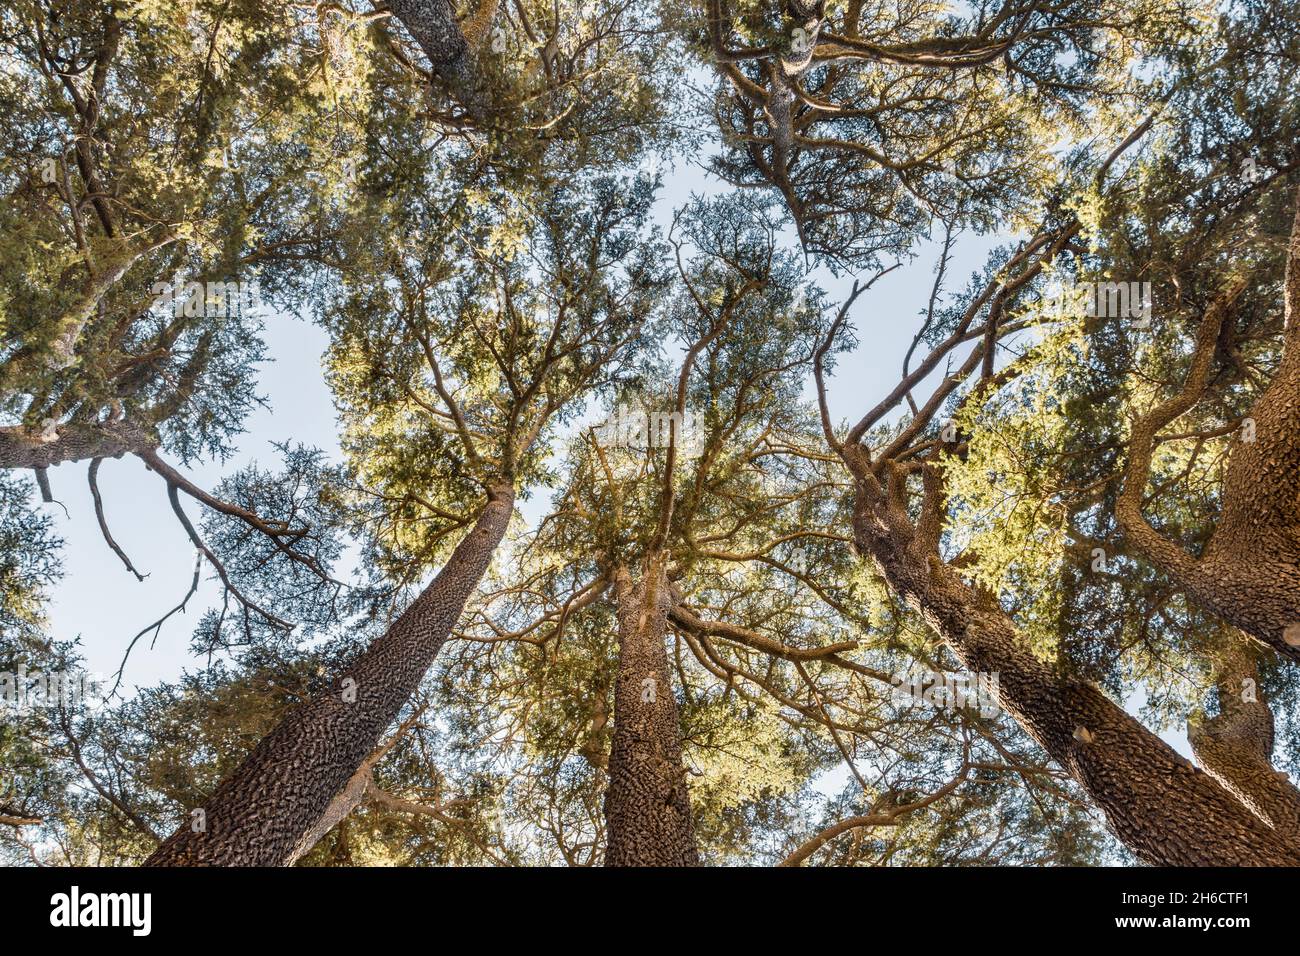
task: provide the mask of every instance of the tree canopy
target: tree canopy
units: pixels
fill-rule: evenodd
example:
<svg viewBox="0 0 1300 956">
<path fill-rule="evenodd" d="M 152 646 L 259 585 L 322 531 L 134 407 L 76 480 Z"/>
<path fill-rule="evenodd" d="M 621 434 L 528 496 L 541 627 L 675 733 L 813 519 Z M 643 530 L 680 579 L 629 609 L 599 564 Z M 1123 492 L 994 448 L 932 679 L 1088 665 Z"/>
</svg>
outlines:
<svg viewBox="0 0 1300 956">
<path fill-rule="evenodd" d="M 1102 0 L 866 3 L 856 0 L 338 2 L 18 0 L 0 13 L 0 105 L 11 127 L 0 155 L 0 862 L 21 864 L 298 865 L 1223 865 L 1300 863 L 1300 724 L 1294 704 L 1300 655 L 1300 106 L 1300 16 L 1279 3 Z M 251 458 L 243 441 L 277 368 L 265 332 L 269 322 L 309 322 L 328 342 L 320 364 L 336 444 L 320 449 L 287 435 Z M 60 498 L 89 499 L 97 536 L 121 566 L 119 670 L 88 683 L 86 638 L 59 632 L 55 598 L 73 594 Z M 136 496 L 194 546 L 193 584 L 160 619 L 130 606 L 144 563 L 113 535 L 99 473 L 106 457 L 141 461 Z M 135 688 L 130 668 L 168 632 L 191 636 L 174 678 Z M 864 375 L 880 354 L 902 363 L 898 375 Z M 186 619 L 205 576 L 217 600 Z"/>
</svg>

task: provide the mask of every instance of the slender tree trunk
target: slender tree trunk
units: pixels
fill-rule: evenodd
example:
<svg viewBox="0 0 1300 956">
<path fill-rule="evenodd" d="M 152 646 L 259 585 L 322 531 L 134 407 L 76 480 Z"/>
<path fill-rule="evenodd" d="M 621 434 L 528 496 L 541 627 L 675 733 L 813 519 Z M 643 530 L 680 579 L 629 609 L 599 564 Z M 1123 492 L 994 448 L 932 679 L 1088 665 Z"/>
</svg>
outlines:
<svg viewBox="0 0 1300 956">
<path fill-rule="evenodd" d="M 1295 845 L 1300 845 L 1300 792 L 1291 784 L 1289 775 L 1273 768 L 1274 730 L 1273 715 L 1258 684 L 1257 649 L 1234 629 L 1229 629 L 1222 648 L 1217 652 L 1216 671 L 1218 713 L 1215 717 L 1188 722 L 1188 737 L 1197 760 L 1207 773 L 1275 831 Z"/>
<path fill-rule="evenodd" d="M 294 709 L 219 787 L 204 806 L 202 820 L 187 821 L 146 861 L 150 865 L 286 865 L 311 847 L 316 826 L 365 761 L 435 659 L 503 537 L 512 512 L 514 493 L 510 484 L 495 485 L 473 529 L 457 547 L 438 575 L 382 637 L 375 641 L 334 684 L 329 692 Z"/>
<path fill-rule="evenodd" d="M 870 555 L 893 590 L 925 619 L 971 671 L 998 674 L 1001 704 L 1102 809 L 1115 835 L 1143 861 L 1157 865 L 1300 865 L 1300 847 L 1281 838 L 1205 773 L 1201 772 L 1094 687 L 1058 673 L 1030 650 L 1012 621 L 997 604 L 972 590 L 934 552 L 932 534 L 918 532 L 902 504 L 881 491 L 861 450 L 847 446 L 843 453 L 858 479 L 853 531 L 860 550 Z"/>
<path fill-rule="evenodd" d="M 663 553 L 650 556 L 640 581 L 634 583 L 625 567 L 618 570 L 615 579 L 619 627 L 619 667 L 615 691 L 614 729 L 608 766 L 609 781 L 605 799 L 607 830 L 606 866 L 698 866 L 686 775 L 681 755 L 680 721 L 665 644 L 667 618 L 671 595 Z"/>
<path fill-rule="evenodd" d="M 474 16 L 465 21 L 465 32 L 456 21 L 450 0 L 390 0 L 389 8 L 419 45 L 429 60 L 432 71 L 478 124 L 489 125 L 493 104 L 487 82 L 479 64 L 477 51 L 488 31 L 497 8 L 496 0 L 481 0 Z"/>
</svg>

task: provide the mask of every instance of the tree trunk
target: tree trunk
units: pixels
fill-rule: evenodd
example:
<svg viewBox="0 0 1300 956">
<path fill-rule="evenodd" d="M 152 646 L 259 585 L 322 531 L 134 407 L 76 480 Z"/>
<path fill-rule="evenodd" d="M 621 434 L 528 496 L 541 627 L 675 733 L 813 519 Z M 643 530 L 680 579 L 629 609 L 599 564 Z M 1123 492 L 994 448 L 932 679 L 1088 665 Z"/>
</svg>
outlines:
<svg viewBox="0 0 1300 956">
<path fill-rule="evenodd" d="M 257 747 L 233 774 L 224 780 L 204 806 L 203 826 L 187 821 L 148 859 L 147 865 L 286 865 L 307 850 L 318 823 L 364 762 L 428 670 L 485 571 L 507 527 L 513 509 L 514 487 L 504 483 L 494 486 L 472 531 L 461 541 L 437 576 L 380 639 L 376 640 L 334 684 L 330 692 L 296 708 Z"/>
<path fill-rule="evenodd" d="M 1205 773 L 1199 771 L 1096 688 L 1058 673 L 1029 649 L 1011 620 L 995 601 L 977 594 L 933 551 L 933 535 L 918 532 L 901 503 L 882 492 L 861 448 L 847 447 L 842 450 L 857 479 L 853 534 L 860 549 L 871 556 L 894 592 L 917 611 L 971 671 L 997 674 L 1002 707 L 1065 769 L 1105 814 L 1115 835 L 1143 861 L 1154 865 L 1300 865 L 1300 847 L 1282 839 Z"/>
<path fill-rule="evenodd" d="M 1300 795 L 1286 773 L 1274 769 L 1271 762 L 1274 746 L 1274 722 L 1272 713 L 1258 685 L 1256 650 L 1240 633 L 1230 631 L 1216 662 L 1218 713 L 1214 718 L 1189 721 L 1188 737 L 1197 760 L 1207 773 L 1282 837 L 1300 846 Z"/>
<path fill-rule="evenodd" d="M 358 808 L 368 802 L 375 787 L 373 776 L 373 765 L 368 759 L 351 777 L 340 792 L 332 799 L 325 812 L 309 829 L 298 842 L 288 859 L 284 860 L 284 865 L 291 866 L 313 849 L 330 831 L 343 822 Z"/>
<path fill-rule="evenodd" d="M 619 667 L 615 691 L 614 729 L 608 766 L 609 780 L 605 801 L 607 828 L 606 866 L 698 866 L 686 777 L 681 755 L 680 721 L 665 645 L 668 612 L 671 596 L 662 552 L 648 559 L 641 580 L 634 584 L 626 568 L 618 569 L 615 579 L 619 627 Z"/>
<path fill-rule="evenodd" d="M 488 126 L 492 109 L 492 98 L 478 61 L 476 49 L 486 34 L 496 7 L 494 0 L 482 0 L 476 15 L 469 20 L 470 36 L 466 36 L 457 22 L 449 0 L 391 0 L 388 7 L 419 45 L 428 59 L 433 73 L 445 84 L 452 95 L 479 125 Z"/>
<path fill-rule="evenodd" d="M 148 451 L 157 447 L 159 443 L 152 431 L 130 421 L 91 423 L 71 423 L 53 427 L 47 432 L 22 426 L 0 427 L 0 469 L 41 469 L 67 462 L 83 461 Z"/>
<path fill-rule="evenodd" d="M 1212 309 L 1198 337 L 1197 354 L 1184 394 L 1148 416 L 1135 427 L 1135 453 L 1141 455 L 1136 480 L 1128 479 L 1116 511 L 1126 538 L 1140 554 L 1180 586 L 1195 603 L 1285 656 L 1300 661 L 1300 497 L 1296 493 L 1296 475 L 1300 467 L 1300 197 L 1298 193 L 1284 279 L 1285 334 L 1282 359 L 1270 385 L 1256 401 L 1232 449 L 1222 491 L 1223 507 L 1215 531 L 1199 560 L 1152 528 L 1140 512 L 1155 430 L 1190 409 L 1201 396 L 1223 316 Z"/>
</svg>

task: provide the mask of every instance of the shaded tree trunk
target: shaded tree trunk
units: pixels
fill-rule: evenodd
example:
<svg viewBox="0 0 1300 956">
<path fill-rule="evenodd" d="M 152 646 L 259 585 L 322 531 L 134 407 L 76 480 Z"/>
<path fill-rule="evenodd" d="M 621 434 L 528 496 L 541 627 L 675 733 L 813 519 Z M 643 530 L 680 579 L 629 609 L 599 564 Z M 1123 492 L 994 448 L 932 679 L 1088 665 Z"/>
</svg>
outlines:
<svg viewBox="0 0 1300 956">
<path fill-rule="evenodd" d="M 1037 657 L 997 602 L 972 590 L 935 552 L 933 501 L 915 526 L 902 502 L 879 486 L 862 446 L 846 446 L 841 450 L 857 481 L 853 527 L 857 547 L 871 556 L 893 591 L 917 611 L 972 672 L 998 673 L 1001 704 L 1039 745 L 1071 776 L 1104 813 L 1115 835 L 1144 862 L 1157 865 L 1300 865 L 1300 847 L 1283 840 L 1206 773 L 1202 773 L 1093 686 L 1065 676 Z"/>
<path fill-rule="evenodd" d="M 672 599 L 662 552 L 647 560 L 641 580 L 634 583 L 628 570 L 620 567 L 615 575 L 619 628 L 619 666 L 615 692 L 614 727 L 608 767 L 609 781 L 605 799 L 607 830 L 606 866 L 698 866 L 686 775 L 681 755 L 680 721 L 665 645 L 668 609 Z"/>
<path fill-rule="evenodd" d="M 377 639 L 333 685 L 329 692 L 294 709 L 219 787 L 205 805 L 202 830 L 187 820 L 148 860 L 147 865 L 285 865 L 305 853 L 322 832 L 316 827 L 360 768 L 428 670 L 485 571 L 506 530 L 513 509 L 514 487 L 504 483 L 494 486 L 476 524 L 456 548 L 442 570 L 381 638 Z"/>
<path fill-rule="evenodd" d="M 322 815 L 301 838 L 283 865 L 291 866 L 308 853 L 337 826 L 344 823 L 353 812 L 368 802 L 375 787 L 373 776 L 373 762 L 368 758 L 346 783 L 343 788 L 331 801 Z"/>
</svg>

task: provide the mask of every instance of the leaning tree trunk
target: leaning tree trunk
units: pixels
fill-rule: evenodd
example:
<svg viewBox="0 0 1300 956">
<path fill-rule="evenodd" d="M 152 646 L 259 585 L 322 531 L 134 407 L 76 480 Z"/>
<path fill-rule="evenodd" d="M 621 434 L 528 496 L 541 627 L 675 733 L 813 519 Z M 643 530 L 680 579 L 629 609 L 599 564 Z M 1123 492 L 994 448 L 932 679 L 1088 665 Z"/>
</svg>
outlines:
<svg viewBox="0 0 1300 956">
<path fill-rule="evenodd" d="M 1216 649 L 1215 672 L 1218 707 L 1218 715 L 1188 722 L 1188 737 L 1195 757 L 1204 770 L 1277 833 L 1296 845 L 1300 845 L 1300 792 L 1291 783 L 1288 774 L 1273 768 L 1274 719 L 1259 683 L 1255 645 L 1247 644 L 1245 636 L 1228 628 L 1222 646 Z"/>
<path fill-rule="evenodd" d="M 1300 847 L 1281 838 L 1208 775 L 1201 772 L 1093 686 L 1058 673 L 1031 651 L 1012 620 L 995 602 L 976 593 L 934 552 L 932 535 L 918 532 L 901 503 L 891 499 L 870 475 L 870 463 L 857 448 L 843 450 L 857 478 L 853 535 L 860 549 L 871 556 L 893 591 L 917 611 L 971 671 L 998 674 L 1000 703 L 1102 809 L 1115 835 L 1143 861 L 1157 865 L 1300 865 Z"/>
<path fill-rule="evenodd" d="M 698 866 L 686 776 L 681 754 L 680 720 L 665 647 L 668 611 L 671 598 L 663 554 L 650 556 L 640 581 L 634 584 L 628 571 L 621 567 L 615 576 L 619 627 L 619 667 L 615 691 L 614 727 L 608 767 L 609 781 L 605 799 L 607 830 L 606 866 Z"/>
<path fill-rule="evenodd" d="M 147 865 L 283 865 L 297 858 L 317 836 L 315 827 L 376 747 L 381 734 L 392 723 L 436 657 L 504 535 L 513 508 L 514 488 L 505 483 L 494 486 L 474 527 L 455 549 L 443 569 L 380 639 L 376 640 L 332 686 L 329 692 L 294 709 L 256 748 L 237 770 L 223 781 L 202 809 L 202 815 L 178 829 L 148 860 Z"/>
<path fill-rule="evenodd" d="M 486 35 L 497 10 L 497 0 L 480 0 L 474 15 L 458 24 L 450 0 L 390 0 L 389 8 L 420 46 L 429 61 L 432 71 L 444 84 L 475 122 L 484 127 L 490 125 L 493 103 L 488 81 L 481 67 L 478 50 Z"/>
</svg>

